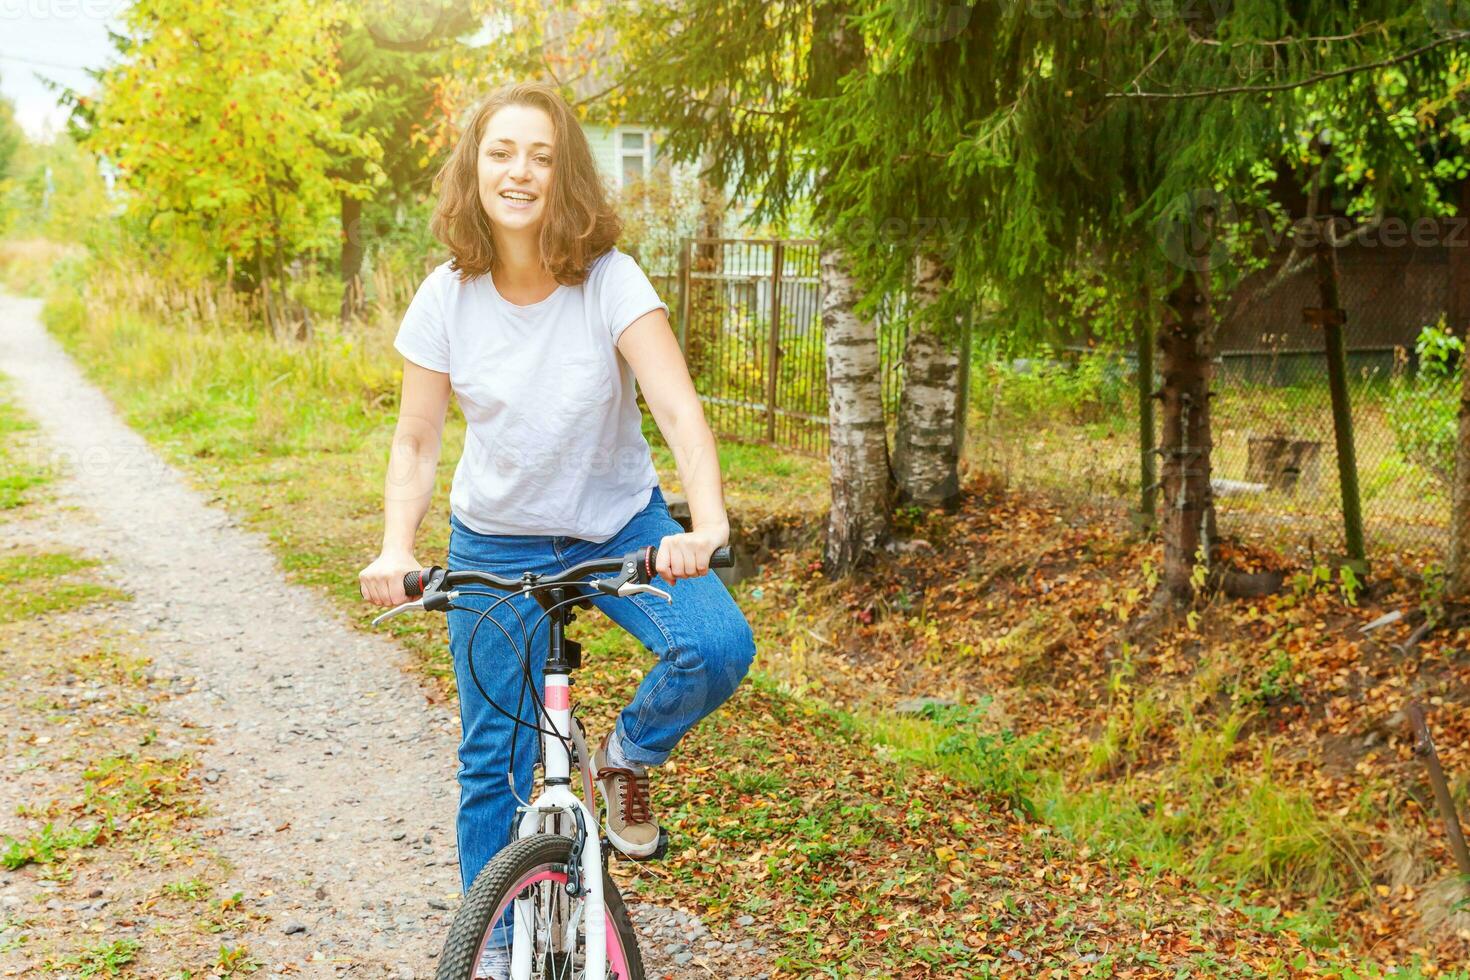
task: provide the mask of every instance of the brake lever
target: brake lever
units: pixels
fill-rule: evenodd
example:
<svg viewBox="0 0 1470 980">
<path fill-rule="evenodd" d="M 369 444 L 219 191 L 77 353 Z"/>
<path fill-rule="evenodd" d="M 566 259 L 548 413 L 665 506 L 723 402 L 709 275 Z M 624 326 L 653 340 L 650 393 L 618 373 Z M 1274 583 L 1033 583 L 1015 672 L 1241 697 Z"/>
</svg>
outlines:
<svg viewBox="0 0 1470 980">
<path fill-rule="evenodd" d="M 416 608 L 423 609 L 423 598 L 418 599 L 406 602 L 378 616 L 372 621 L 371 625 L 375 627 L 379 625 L 383 622 L 400 614 Z"/>
<path fill-rule="evenodd" d="M 660 597 L 671 604 L 673 600 L 671 594 L 664 590 L 650 584 L 639 584 L 631 582 L 627 582 L 618 587 L 617 594 L 624 597 L 644 593 L 652 594 Z"/>
</svg>

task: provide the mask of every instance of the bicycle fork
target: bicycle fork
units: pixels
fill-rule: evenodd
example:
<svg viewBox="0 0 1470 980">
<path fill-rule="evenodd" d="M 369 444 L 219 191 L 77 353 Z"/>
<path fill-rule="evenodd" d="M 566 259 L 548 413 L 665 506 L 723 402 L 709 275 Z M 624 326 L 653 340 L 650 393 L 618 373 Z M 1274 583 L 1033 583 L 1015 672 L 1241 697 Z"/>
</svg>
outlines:
<svg viewBox="0 0 1470 980">
<path fill-rule="evenodd" d="M 574 897 L 584 894 L 583 913 L 586 918 L 586 947 L 585 980 L 607 980 L 607 934 L 606 905 L 603 891 L 602 852 L 597 815 L 570 788 L 571 762 L 565 739 L 580 736 L 580 725 L 574 723 L 571 713 L 569 675 L 564 671 L 555 671 L 549 663 L 545 673 L 544 699 L 548 734 L 543 734 L 544 790 L 524 812 L 518 828 L 519 839 L 540 833 L 545 815 L 566 812 L 577 826 L 576 844 L 569 860 L 567 891 Z M 530 898 L 515 901 L 511 971 L 511 980 L 529 980 L 533 963 Z M 585 788 L 590 786 L 591 757 L 582 738 L 577 739 Z M 575 938 L 575 922 L 570 925 Z"/>
</svg>

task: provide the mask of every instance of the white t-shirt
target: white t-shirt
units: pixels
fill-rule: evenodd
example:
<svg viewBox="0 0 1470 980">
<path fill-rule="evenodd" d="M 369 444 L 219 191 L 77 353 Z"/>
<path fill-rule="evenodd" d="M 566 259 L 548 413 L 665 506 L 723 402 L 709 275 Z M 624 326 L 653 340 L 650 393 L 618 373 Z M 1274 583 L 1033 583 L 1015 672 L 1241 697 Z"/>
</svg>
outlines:
<svg viewBox="0 0 1470 980">
<path fill-rule="evenodd" d="M 462 283 L 447 262 L 433 270 L 417 290 L 398 331 L 394 347 L 411 362 L 448 375 L 468 423 L 464 450 L 455 472 L 450 499 L 453 515 L 478 533 L 570 536 L 596 542 L 606 541 L 646 506 L 658 479 L 641 426 L 634 373 L 614 346 L 621 334 L 635 319 L 656 308 L 668 309 L 632 257 L 613 248 L 592 261 L 587 279 L 579 286 L 560 285 L 542 301 L 522 307 L 502 298 L 488 274 Z"/>
</svg>

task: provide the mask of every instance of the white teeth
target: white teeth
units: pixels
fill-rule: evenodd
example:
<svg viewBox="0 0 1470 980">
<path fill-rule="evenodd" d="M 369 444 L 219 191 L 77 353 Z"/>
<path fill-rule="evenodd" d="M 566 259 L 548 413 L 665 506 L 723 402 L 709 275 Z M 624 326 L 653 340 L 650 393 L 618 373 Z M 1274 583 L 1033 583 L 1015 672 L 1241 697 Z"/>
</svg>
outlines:
<svg viewBox="0 0 1470 980">
<path fill-rule="evenodd" d="M 513 200 L 528 201 L 536 200 L 534 196 L 520 192 L 502 192 L 501 196 L 505 198 Z"/>
</svg>

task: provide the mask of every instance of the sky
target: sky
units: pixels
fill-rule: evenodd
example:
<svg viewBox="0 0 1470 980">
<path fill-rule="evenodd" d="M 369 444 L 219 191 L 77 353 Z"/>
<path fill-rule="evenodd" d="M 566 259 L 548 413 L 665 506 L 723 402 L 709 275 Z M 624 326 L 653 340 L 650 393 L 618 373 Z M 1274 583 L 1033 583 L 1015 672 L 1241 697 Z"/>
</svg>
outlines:
<svg viewBox="0 0 1470 980">
<path fill-rule="evenodd" d="M 15 105 L 17 119 L 32 139 L 45 139 L 63 130 L 66 113 L 36 75 L 41 75 L 84 92 L 91 91 L 92 80 L 83 69 L 106 66 L 114 53 L 106 32 L 109 26 L 116 30 L 129 0 L 0 0 L 0 92 Z"/>
</svg>

